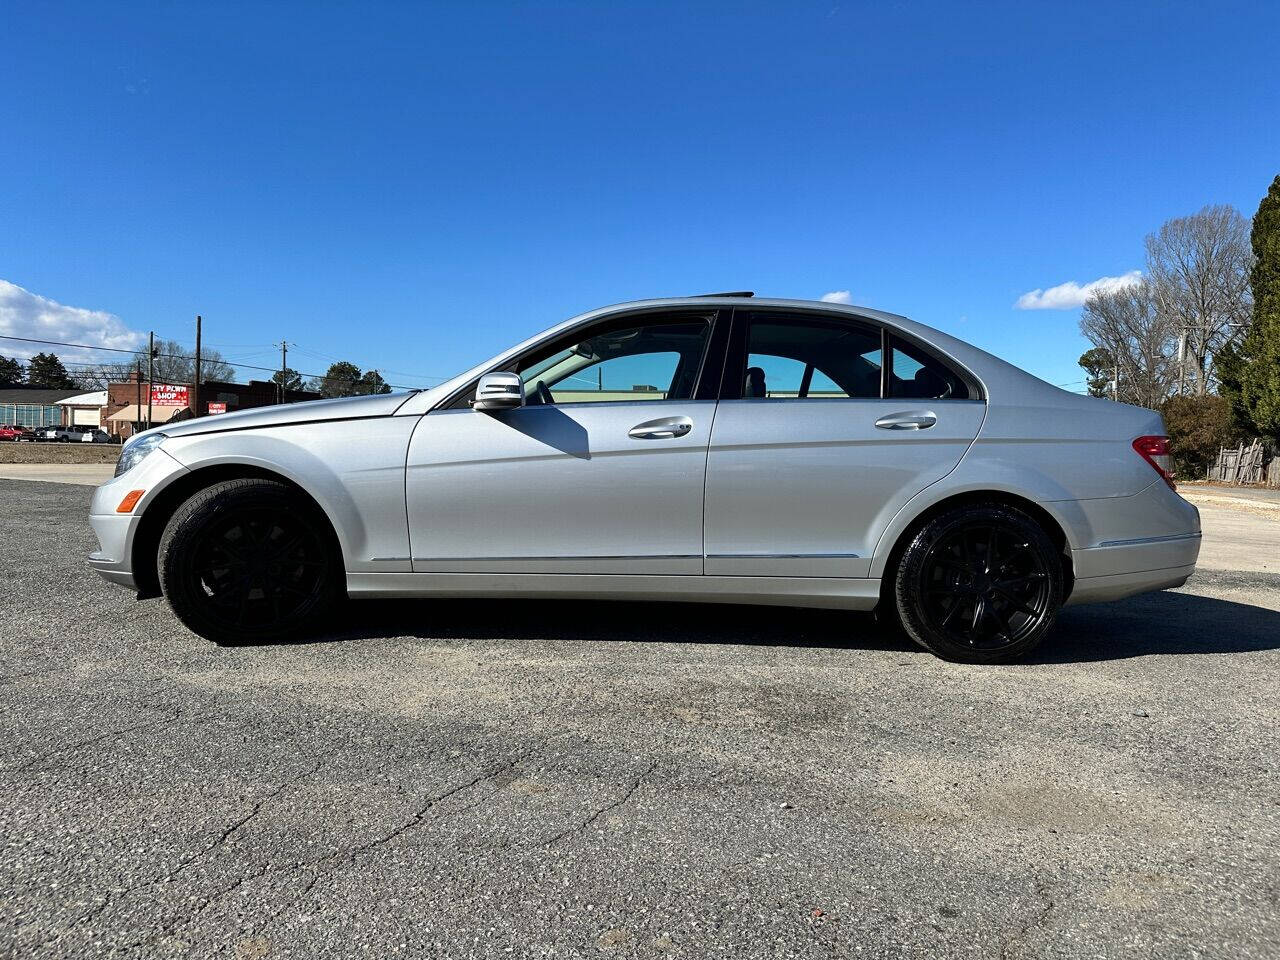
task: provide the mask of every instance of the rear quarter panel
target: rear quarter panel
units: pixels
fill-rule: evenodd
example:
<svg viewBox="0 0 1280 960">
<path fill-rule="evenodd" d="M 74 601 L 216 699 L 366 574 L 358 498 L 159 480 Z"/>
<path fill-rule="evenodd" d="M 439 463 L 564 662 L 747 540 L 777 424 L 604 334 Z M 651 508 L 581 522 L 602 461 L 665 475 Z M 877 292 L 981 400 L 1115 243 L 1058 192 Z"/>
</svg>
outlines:
<svg viewBox="0 0 1280 960">
<path fill-rule="evenodd" d="M 1016 402 L 991 401 L 979 435 L 954 471 L 918 494 L 881 530 L 870 575 L 882 577 L 892 546 L 918 516 L 945 499 L 961 494 L 989 491 L 1009 493 L 1037 503 L 1061 525 L 1071 549 L 1087 548 L 1111 537 L 1112 531 L 1099 529 L 1098 517 L 1124 513 L 1114 507 L 1142 494 L 1155 483 L 1163 483 L 1148 464 L 1132 450 L 1132 440 L 1140 435 L 1164 432 L 1159 415 L 1150 410 L 1069 394 L 1035 381 L 1033 385 L 1016 384 Z M 1105 503 L 1107 511 L 1094 508 Z"/>
</svg>

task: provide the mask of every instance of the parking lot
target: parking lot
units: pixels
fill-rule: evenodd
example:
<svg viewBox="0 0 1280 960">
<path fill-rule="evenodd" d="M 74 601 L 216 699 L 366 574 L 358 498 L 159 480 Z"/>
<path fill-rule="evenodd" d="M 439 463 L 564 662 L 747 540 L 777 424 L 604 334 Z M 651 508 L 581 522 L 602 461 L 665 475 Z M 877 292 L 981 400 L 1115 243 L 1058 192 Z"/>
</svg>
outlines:
<svg viewBox="0 0 1280 960">
<path fill-rule="evenodd" d="M 1064 612 L 1057 632 L 1032 663 L 995 669 L 946 664 L 878 630 L 869 616 L 768 608 L 447 601 L 357 604 L 332 635 L 312 644 L 220 650 L 184 631 L 161 600 L 139 602 L 87 570 L 89 486 L 0 479 L 0 580 L 6 588 L 0 611 L 0 841 L 0 954 L 7 956 L 299 956 L 1064 957 L 1274 957 L 1280 954 L 1280 705 L 1280 511 L 1206 501 L 1203 568 L 1184 589 Z"/>
</svg>

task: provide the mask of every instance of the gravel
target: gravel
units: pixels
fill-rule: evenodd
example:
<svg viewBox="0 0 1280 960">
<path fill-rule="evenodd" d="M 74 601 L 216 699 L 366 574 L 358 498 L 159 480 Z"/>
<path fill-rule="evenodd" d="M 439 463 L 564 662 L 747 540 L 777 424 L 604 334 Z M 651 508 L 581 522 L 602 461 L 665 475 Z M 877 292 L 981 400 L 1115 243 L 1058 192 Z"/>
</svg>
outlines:
<svg viewBox="0 0 1280 960">
<path fill-rule="evenodd" d="M 333 635 L 305 645 L 220 649 L 185 632 L 161 601 L 139 602 L 86 569 L 88 488 L 1 480 L 0 567 L 9 602 L 0 609 L 0 955 L 28 957 L 603 956 L 684 957 L 1263 957 L 1280 955 L 1280 792 L 1276 768 L 1280 678 L 1280 574 L 1208 570 L 1182 589 L 1068 612 L 1034 663 L 993 669 L 946 664 L 878 630 L 869 616 L 769 608 L 546 602 L 357 603 Z"/>
</svg>

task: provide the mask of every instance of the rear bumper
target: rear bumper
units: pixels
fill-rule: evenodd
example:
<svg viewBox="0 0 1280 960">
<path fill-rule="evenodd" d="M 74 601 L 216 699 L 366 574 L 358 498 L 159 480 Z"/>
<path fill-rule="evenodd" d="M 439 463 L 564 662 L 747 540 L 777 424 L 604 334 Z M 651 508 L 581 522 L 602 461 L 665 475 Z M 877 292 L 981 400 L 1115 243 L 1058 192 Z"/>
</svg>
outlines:
<svg viewBox="0 0 1280 960">
<path fill-rule="evenodd" d="M 1066 605 L 1114 600 L 1133 595 L 1182 585 L 1194 572 L 1202 535 L 1198 532 L 1110 543 L 1071 552 L 1077 579 Z"/>
<path fill-rule="evenodd" d="M 1195 571 L 1195 564 L 1185 566 L 1077 580 L 1070 596 L 1064 605 L 1068 606 L 1116 600 L 1139 594 L 1182 586 Z"/>
</svg>

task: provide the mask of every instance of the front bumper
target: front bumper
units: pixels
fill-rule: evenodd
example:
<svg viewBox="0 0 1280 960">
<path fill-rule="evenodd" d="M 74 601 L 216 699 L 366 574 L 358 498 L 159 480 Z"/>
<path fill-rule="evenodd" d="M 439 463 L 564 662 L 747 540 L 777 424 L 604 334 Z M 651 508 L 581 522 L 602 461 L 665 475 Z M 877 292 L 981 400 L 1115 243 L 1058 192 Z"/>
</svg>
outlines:
<svg viewBox="0 0 1280 960">
<path fill-rule="evenodd" d="M 136 514 L 90 515 L 89 519 L 100 548 L 89 555 L 87 563 L 108 581 L 132 589 L 137 589 L 131 562 L 132 540 L 140 519 Z"/>
<path fill-rule="evenodd" d="M 129 472 L 105 482 L 95 489 L 91 502 L 89 523 L 98 541 L 98 549 L 87 558 L 89 566 L 110 582 L 133 589 L 138 589 L 132 563 L 133 541 L 145 510 L 171 481 L 190 471 L 159 447 Z M 115 510 L 128 492 L 138 489 L 146 491 L 129 513 L 119 513 Z"/>
</svg>

